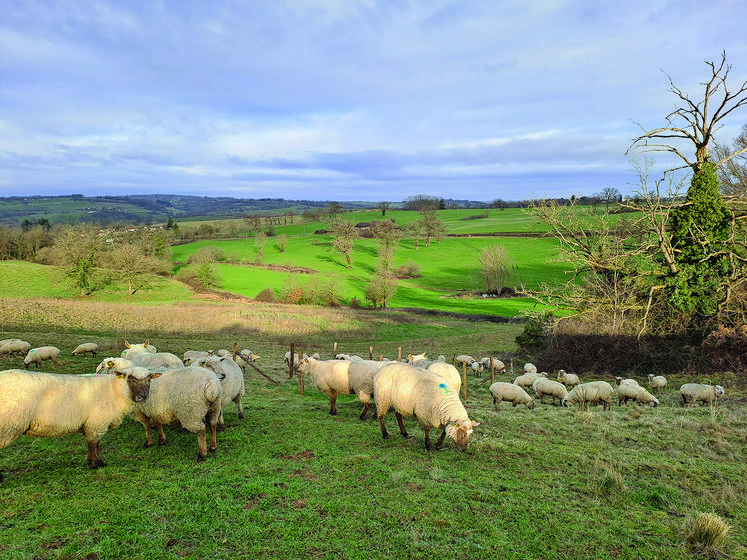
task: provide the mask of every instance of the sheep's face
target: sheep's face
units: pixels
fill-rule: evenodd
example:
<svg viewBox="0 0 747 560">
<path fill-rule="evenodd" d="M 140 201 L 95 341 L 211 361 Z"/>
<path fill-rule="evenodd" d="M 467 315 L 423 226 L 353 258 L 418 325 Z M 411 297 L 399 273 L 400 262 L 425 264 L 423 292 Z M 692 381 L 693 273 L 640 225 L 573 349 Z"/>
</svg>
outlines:
<svg viewBox="0 0 747 560">
<path fill-rule="evenodd" d="M 456 446 L 460 451 L 464 452 L 467 448 L 469 441 L 469 439 L 473 431 L 473 427 L 479 426 L 479 423 L 467 420 L 449 424 L 446 429 L 447 434 L 452 438 Z"/>
<path fill-rule="evenodd" d="M 120 372 L 116 372 L 117 378 L 125 378 L 133 401 L 138 403 L 146 401 L 149 395 L 151 380 L 157 375 L 150 374 L 146 368 L 135 367 L 124 373 Z"/>
<path fill-rule="evenodd" d="M 722 397 L 724 394 L 724 389 L 722 386 L 718 385 L 716 385 L 715 388 L 715 395 L 718 399 L 718 397 Z"/>
<path fill-rule="evenodd" d="M 535 406 L 535 402 L 532 400 L 530 400 L 526 405 L 528 409 L 533 409 Z"/>
</svg>

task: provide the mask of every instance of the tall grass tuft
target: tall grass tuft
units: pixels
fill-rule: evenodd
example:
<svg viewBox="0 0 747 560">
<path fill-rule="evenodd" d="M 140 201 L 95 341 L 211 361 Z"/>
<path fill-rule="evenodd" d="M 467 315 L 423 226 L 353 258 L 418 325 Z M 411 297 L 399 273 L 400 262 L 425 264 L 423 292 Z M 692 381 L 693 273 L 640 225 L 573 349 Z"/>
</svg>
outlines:
<svg viewBox="0 0 747 560">
<path fill-rule="evenodd" d="M 710 513 L 698 513 L 697 517 L 693 520 L 689 520 L 689 526 L 687 530 L 687 543 L 692 549 L 703 552 L 713 551 L 721 549 L 726 543 L 732 528 L 720 516 Z"/>
</svg>

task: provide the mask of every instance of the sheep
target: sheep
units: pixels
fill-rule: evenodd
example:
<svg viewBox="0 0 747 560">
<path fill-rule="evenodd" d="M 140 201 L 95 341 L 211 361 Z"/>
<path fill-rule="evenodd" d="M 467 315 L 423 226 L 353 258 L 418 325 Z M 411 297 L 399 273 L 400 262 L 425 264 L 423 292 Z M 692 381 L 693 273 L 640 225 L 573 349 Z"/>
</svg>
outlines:
<svg viewBox="0 0 747 560">
<path fill-rule="evenodd" d="M 481 362 L 477 361 L 473 361 L 475 362 L 472 362 L 471 367 L 473 371 L 475 376 L 480 376 L 480 375 L 484 370 L 484 366 Z"/>
<path fill-rule="evenodd" d="M 135 366 L 144 367 L 151 370 L 165 370 L 185 367 L 182 359 L 172 353 L 164 352 L 151 353 L 147 352 L 141 352 L 133 354 L 130 359 Z"/>
<path fill-rule="evenodd" d="M 39 367 L 41 366 L 41 362 L 45 360 L 50 360 L 57 365 L 61 364 L 58 360 L 60 354 L 60 350 L 53 346 L 45 346 L 36 348 L 30 349 L 24 360 L 24 366 L 27 370 L 31 364 L 34 363 Z"/>
<path fill-rule="evenodd" d="M 305 357 L 299 365 L 298 370 L 302 373 L 308 375 L 316 387 L 329 398 L 330 406 L 330 415 L 337 415 L 337 395 L 356 395 L 365 406 L 359 418 L 366 421 L 373 392 L 373 379 L 376 372 L 388 363 L 369 360 L 352 361 L 344 360 L 318 360 L 312 357 Z"/>
<path fill-rule="evenodd" d="M 506 365 L 502 361 L 497 358 L 492 358 L 492 362 L 493 368 L 496 373 L 500 373 L 506 369 Z M 479 361 L 485 369 L 490 369 L 491 365 L 491 357 L 484 357 Z"/>
<path fill-rule="evenodd" d="M 468 355 L 457 355 L 455 358 L 455 363 L 458 364 L 466 364 L 466 365 L 471 367 L 471 364 L 476 361 L 472 356 Z"/>
<path fill-rule="evenodd" d="M 503 401 L 512 402 L 514 407 L 518 404 L 524 404 L 528 409 L 532 409 L 536 406 L 530 395 L 522 388 L 512 383 L 504 382 L 495 382 L 488 388 L 493 399 L 494 407 L 500 409 L 500 403 Z"/>
<path fill-rule="evenodd" d="M 10 354 L 11 356 L 27 354 L 31 347 L 29 342 L 18 339 L 7 339 L 0 342 L 0 355 L 5 354 Z"/>
<path fill-rule="evenodd" d="M 570 374 L 561 369 L 558 371 L 557 378 L 558 381 L 563 384 L 567 387 L 572 387 L 580 384 L 580 380 L 576 374 Z"/>
<path fill-rule="evenodd" d="M 637 384 L 627 383 L 622 383 L 618 388 L 617 393 L 619 406 L 624 402 L 627 407 L 628 400 L 633 400 L 640 404 L 647 404 L 655 407 L 659 405 L 659 400 L 650 393 L 644 388 Z"/>
<path fill-rule="evenodd" d="M 98 344 L 94 343 L 82 343 L 75 348 L 72 352 L 72 355 L 78 355 L 80 354 L 84 356 L 89 352 L 95 357 L 98 350 Z"/>
<path fill-rule="evenodd" d="M 544 396 L 551 396 L 554 404 L 556 397 L 562 404 L 562 400 L 569 394 L 566 388 L 562 383 L 547 378 L 543 376 L 540 376 L 533 382 L 532 387 L 536 398 L 539 398 L 541 403 L 544 404 Z"/>
<path fill-rule="evenodd" d="M 473 428 L 480 424 L 471 421 L 456 392 L 452 390 L 442 377 L 434 373 L 418 369 L 406 364 L 393 363 L 381 368 L 374 378 L 374 392 L 376 400 L 376 409 L 383 438 L 387 440 L 389 436 L 384 423 L 384 417 L 390 408 L 394 408 L 401 434 L 406 439 L 411 438 L 404 427 L 403 416 L 415 416 L 425 431 L 425 446 L 427 450 L 437 449 L 441 447 L 447 433 L 454 441 L 457 448 L 461 451 L 466 451 Z M 433 427 L 444 429 L 435 446 L 430 443 L 429 433 Z"/>
<path fill-rule="evenodd" d="M 125 416 L 133 411 L 136 405 L 148 399 L 151 380 L 156 376 L 142 369 L 121 370 L 114 368 L 113 375 L 93 376 L 68 375 L 10 370 L 0 372 L 0 386 L 4 387 L 0 394 L 0 449 L 6 446 L 23 434 L 34 437 L 61 436 L 82 431 L 88 444 L 87 464 L 94 468 L 104 467 L 104 463 L 99 454 L 99 439 L 110 429 L 118 427 Z"/>
<path fill-rule="evenodd" d="M 427 370 L 437 374 L 444 378 L 454 391 L 458 394 L 461 389 L 462 383 L 462 378 L 457 368 L 449 363 L 435 361 L 428 366 Z"/>
<path fill-rule="evenodd" d="M 217 448 L 217 423 L 221 409 L 222 391 L 218 376 L 211 370 L 200 367 L 186 367 L 182 366 L 162 373 L 151 382 L 150 395 L 147 401 L 137 403 L 131 414 L 133 418 L 144 426 L 146 435 L 145 447 L 152 447 L 151 425 L 155 426 L 159 434 L 159 445 L 166 444 L 166 437 L 162 426 L 179 421 L 184 429 L 197 434 L 198 438 L 198 449 L 197 462 L 203 461 L 209 451 L 214 453 Z M 132 362 L 121 358 L 108 358 L 99 365 L 97 372 L 108 371 L 115 367 L 121 370 L 132 366 Z M 208 451 L 206 440 L 207 423 L 211 432 L 211 444 Z"/>
<path fill-rule="evenodd" d="M 240 366 L 230 357 L 206 356 L 194 363 L 195 366 L 207 368 L 214 372 L 220 380 L 222 393 L 221 410 L 218 418 L 217 431 L 225 431 L 225 425 L 223 415 L 223 410 L 230 402 L 234 402 L 237 406 L 239 419 L 244 419 L 244 414 L 241 400 L 245 393 L 245 387 L 243 373 Z"/>
<path fill-rule="evenodd" d="M 686 383 L 681 386 L 679 391 L 684 405 L 700 401 L 704 403 L 715 403 L 718 399 L 724 395 L 724 388 L 720 385 L 698 384 L 700 383 Z"/>
<path fill-rule="evenodd" d="M 430 363 L 426 356 L 426 352 L 418 355 L 408 355 L 407 359 L 407 363 L 417 367 L 427 368 Z"/>
<path fill-rule="evenodd" d="M 312 357 L 317 360 L 320 360 L 320 355 L 317 353 L 310 355 L 303 353 L 300 361 L 297 354 L 293 356 L 294 362 L 294 369 L 298 370 L 300 362 L 309 357 Z M 286 367 L 290 365 L 291 356 L 291 352 L 287 351 L 285 354 L 285 358 Z M 339 358 L 335 357 L 335 359 L 345 359 L 343 358 Z"/>
<path fill-rule="evenodd" d="M 612 406 L 613 388 L 607 381 L 592 381 L 575 386 L 562 401 L 562 405 L 566 407 L 576 403 L 581 404 L 583 408 L 587 407 L 588 403 L 597 404 L 602 403 L 605 411 Z"/>
<path fill-rule="evenodd" d="M 243 349 L 235 356 L 234 360 L 239 366 L 243 371 L 250 362 L 254 362 L 261 357 L 255 354 L 251 350 L 247 349 Z"/>
<path fill-rule="evenodd" d="M 125 340 L 125 350 L 121 353 L 121 357 L 126 359 L 130 359 L 129 357 L 137 353 L 141 352 L 156 353 L 157 351 L 156 347 L 151 344 L 150 344 L 148 340 L 141 344 L 131 344 Z"/>
<path fill-rule="evenodd" d="M 649 374 L 648 377 L 649 384 L 653 392 L 654 391 L 658 391 L 662 390 L 666 387 L 667 381 L 666 377 L 662 375 L 656 376 L 652 374 Z"/>
<path fill-rule="evenodd" d="M 513 380 L 513 383 L 525 389 L 532 386 L 535 380 L 540 377 L 546 377 L 547 373 L 545 372 L 540 373 L 534 372 L 528 372 L 524 374 L 517 377 Z"/>
<path fill-rule="evenodd" d="M 525 363 L 524 368 L 524 372 L 527 373 L 537 373 L 537 368 L 534 364 L 530 363 Z"/>
<path fill-rule="evenodd" d="M 624 384 L 627 384 L 635 386 L 639 386 L 638 382 L 634 379 L 630 378 L 625 378 L 618 376 L 615 377 L 616 385 L 620 386 Z"/>
<path fill-rule="evenodd" d="M 184 366 L 189 366 L 196 362 L 202 358 L 213 355 L 213 351 L 206 351 L 188 350 L 184 352 L 182 362 Z"/>
</svg>

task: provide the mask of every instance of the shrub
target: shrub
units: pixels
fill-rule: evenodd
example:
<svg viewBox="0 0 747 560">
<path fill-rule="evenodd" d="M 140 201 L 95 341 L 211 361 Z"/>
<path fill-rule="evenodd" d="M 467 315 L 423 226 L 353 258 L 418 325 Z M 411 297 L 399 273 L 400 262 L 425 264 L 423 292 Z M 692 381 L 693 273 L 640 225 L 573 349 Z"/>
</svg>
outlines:
<svg viewBox="0 0 747 560">
<path fill-rule="evenodd" d="M 256 297 L 256 301 L 267 303 L 271 303 L 275 301 L 275 294 L 273 288 L 266 288 L 258 293 Z"/>
<path fill-rule="evenodd" d="M 187 262 L 190 264 L 201 264 L 207 262 L 212 262 L 225 261 L 225 256 L 224 252 L 220 247 L 214 246 L 206 246 L 201 248 L 194 254 L 190 255 Z"/>
<path fill-rule="evenodd" d="M 541 315 L 533 316 L 527 321 L 521 334 L 516 337 L 517 344 L 523 348 L 536 350 L 544 347 L 547 341 L 548 335 L 548 328 L 552 322 L 552 314 L 549 313 Z"/>
<path fill-rule="evenodd" d="M 411 260 L 407 260 L 409 261 L 397 268 L 396 277 L 400 279 L 420 277 L 421 273 L 420 265 Z"/>
<path fill-rule="evenodd" d="M 689 546 L 694 549 L 705 552 L 719 550 L 725 543 L 732 528 L 719 516 L 715 514 L 705 513 L 699 513 L 697 517 L 690 524 L 686 539 Z"/>
</svg>

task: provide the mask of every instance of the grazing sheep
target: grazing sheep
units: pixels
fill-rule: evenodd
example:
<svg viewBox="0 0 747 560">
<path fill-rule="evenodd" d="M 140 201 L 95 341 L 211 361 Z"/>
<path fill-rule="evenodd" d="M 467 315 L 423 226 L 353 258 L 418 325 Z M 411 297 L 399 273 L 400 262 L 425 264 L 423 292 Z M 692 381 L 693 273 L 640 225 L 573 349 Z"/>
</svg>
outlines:
<svg viewBox="0 0 747 560">
<path fill-rule="evenodd" d="M 715 403 L 718 399 L 724 395 L 724 388 L 719 385 L 715 385 L 692 383 L 687 383 L 680 386 L 680 394 L 684 405 L 700 402 L 707 403 Z"/>
<path fill-rule="evenodd" d="M 537 368 L 534 364 L 530 363 L 525 363 L 524 368 L 524 372 L 527 373 L 537 373 Z"/>
<path fill-rule="evenodd" d="M 461 367 L 461 364 L 467 364 L 465 365 L 471 367 L 472 363 L 476 361 L 472 356 L 468 355 L 457 355 L 455 358 L 455 363 L 460 365 Z"/>
<path fill-rule="evenodd" d="M 60 350 L 53 346 L 45 346 L 36 348 L 30 349 L 24 360 L 24 366 L 27 370 L 31 364 L 34 363 L 39 367 L 41 366 L 41 362 L 45 360 L 50 360 L 57 365 L 61 364 L 58 360 L 60 354 Z"/>
<path fill-rule="evenodd" d="M 88 444 L 87 464 L 94 468 L 105 466 L 99 455 L 98 442 L 108 430 L 119 426 L 123 418 L 133 410 L 137 403 L 142 403 L 148 398 L 151 381 L 155 376 L 140 368 L 123 371 L 113 369 L 114 375 L 94 376 L 67 375 L 11 370 L 0 372 L 0 385 L 3 389 L 0 393 L 0 448 L 6 446 L 23 434 L 34 437 L 59 436 L 80 432 L 84 434 Z"/>
<path fill-rule="evenodd" d="M 649 384 L 653 392 L 654 391 L 661 391 L 666 387 L 667 381 L 666 377 L 662 375 L 654 376 L 653 374 L 649 374 L 648 377 Z"/>
<path fill-rule="evenodd" d="M 604 381 L 592 381 L 575 386 L 562 401 L 563 406 L 569 406 L 573 404 L 579 404 L 586 409 L 589 403 L 594 404 L 602 403 L 605 411 L 611 407 L 614 392 L 612 386 L 608 383 Z"/>
<path fill-rule="evenodd" d="M 479 423 L 471 421 L 456 392 L 452 390 L 442 377 L 434 373 L 418 369 L 406 364 L 394 363 L 381 368 L 374 379 L 374 390 L 377 412 L 383 439 L 389 438 L 384 422 L 384 418 L 389 409 L 393 407 L 402 436 L 407 439 L 411 438 L 404 427 L 403 416 L 415 416 L 425 431 L 425 446 L 427 450 L 433 449 L 429 436 L 431 428 L 444 429 L 435 446 L 436 450 L 441 447 L 447 433 L 454 441 L 457 448 L 461 451 L 466 451 L 472 431 Z"/>
<path fill-rule="evenodd" d="M 427 370 L 437 374 L 444 378 L 454 391 L 458 394 L 461 389 L 462 383 L 462 378 L 457 368 L 453 365 L 437 361 L 432 363 L 428 366 Z"/>
<path fill-rule="evenodd" d="M 518 404 L 524 404 L 529 409 L 533 409 L 535 404 L 530 395 L 522 388 L 512 383 L 504 382 L 497 382 L 492 384 L 489 388 L 490 393 L 493 398 L 494 407 L 500 409 L 500 403 L 503 401 L 512 402 L 514 407 Z"/>
<path fill-rule="evenodd" d="M 164 352 L 151 353 L 147 352 L 140 352 L 131 356 L 130 360 L 135 366 L 144 367 L 151 370 L 165 370 L 185 367 L 182 359 L 172 353 Z"/>
<path fill-rule="evenodd" d="M 547 378 L 543 376 L 540 376 L 533 382 L 532 387 L 535 394 L 535 398 L 539 398 L 541 403 L 544 404 L 544 396 L 551 396 L 553 404 L 557 398 L 561 404 L 563 400 L 568 394 L 566 387 L 562 383 Z"/>
<path fill-rule="evenodd" d="M 213 371 L 200 367 L 181 367 L 163 372 L 151 382 L 150 395 L 147 401 L 136 404 L 131 416 L 144 426 L 146 434 L 145 448 L 152 446 L 151 426 L 155 426 L 159 434 L 159 445 L 166 444 L 166 437 L 162 426 L 178 421 L 185 430 L 198 434 L 198 448 L 197 462 L 203 461 L 207 453 L 206 424 L 210 426 L 211 438 L 210 452 L 215 452 L 217 447 L 216 426 L 221 409 L 222 390 L 218 377 Z M 113 367 L 122 370 L 132 366 L 132 362 L 122 358 L 108 358 L 99 365 L 97 372 L 110 371 Z"/>
<path fill-rule="evenodd" d="M 316 387 L 329 398 L 330 406 L 330 415 L 337 415 L 337 409 L 336 404 L 338 395 L 356 395 L 365 406 L 359 418 L 366 421 L 373 392 L 373 379 L 377 371 L 387 364 L 386 362 L 367 360 L 352 361 L 335 359 L 331 360 L 318 360 L 312 357 L 305 357 L 299 365 L 298 370 L 302 373 L 308 375 Z"/>
<path fill-rule="evenodd" d="M 12 356 L 19 355 L 19 356 L 27 354 L 31 347 L 29 342 L 18 339 L 7 339 L 0 342 L 0 355 L 9 354 Z"/>
<path fill-rule="evenodd" d="M 474 361 L 473 363 L 472 361 L 471 367 L 473 371 L 475 376 L 480 376 L 483 371 L 484 371 L 484 367 L 482 363 L 478 361 Z"/>
<path fill-rule="evenodd" d="M 544 372 L 539 373 L 535 372 L 528 372 L 524 374 L 517 377 L 513 380 L 513 383 L 525 389 L 532 386 L 535 380 L 540 377 L 546 377 L 548 373 Z"/>
<path fill-rule="evenodd" d="M 630 378 L 624 378 L 616 375 L 615 379 L 616 385 L 619 386 L 624 385 L 622 384 L 627 384 L 635 386 L 639 386 L 638 382 L 634 379 Z"/>
<path fill-rule="evenodd" d="M 98 350 L 98 344 L 94 343 L 82 343 L 73 350 L 72 355 L 84 355 L 85 357 L 86 353 L 90 353 L 95 357 Z"/>
<path fill-rule="evenodd" d="M 249 363 L 258 360 L 260 357 L 248 349 L 244 349 L 239 352 L 235 356 L 234 360 L 239 366 L 244 371 Z"/>
<path fill-rule="evenodd" d="M 568 387 L 572 387 L 581 383 L 577 375 L 567 373 L 562 369 L 558 371 L 557 380 L 561 383 Z"/>
<path fill-rule="evenodd" d="M 225 425 L 223 415 L 223 410 L 230 402 L 234 402 L 237 406 L 239 419 L 244 419 L 244 414 L 241 400 L 245 393 L 245 387 L 243 373 L 240 366 L 230 357 L 207 356 L 198 360 L 194 365 L 209 369 L 217 375 L 220 381 L 222 393 L 221 410 L 218 418 L 217 431 L 225 431 Z"/>
<path fill-rule="evenodd" d="M 157 351 L 156 347 L 151 344 L 150 344 L 148 340 L 141 344 L 131 344 L 125 340 L 125 350 L 121 353 L 121 357 L 126 359 L 130 359 L 129 357 L 137 353 L 141 352 L 156 353 Z"/>
<path fill-rule="evenodd" d="M 506 369 L 506 365 L 502 361 L 497 358 L 492 358 L 493 362 L 493 368 L 496 373 L 500 373 Z M 484 357 L 479 361 L 485 369 L 490 369 L 491 365 L 491 357 Z"/>
<path fill-rule="evenodd" d="M 618 388 L 617 393 L 619 406 L 624 402 L 627 407 L 628 400 L 633 400 L 640 404 L 647 404 L 655 407 L 659 405 L 659 400 L 656 398 L 644 388 L 639 385 L 630 383 L 622 383 Z"/>
</svg>

